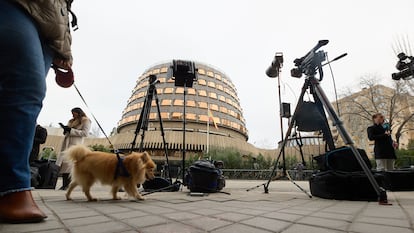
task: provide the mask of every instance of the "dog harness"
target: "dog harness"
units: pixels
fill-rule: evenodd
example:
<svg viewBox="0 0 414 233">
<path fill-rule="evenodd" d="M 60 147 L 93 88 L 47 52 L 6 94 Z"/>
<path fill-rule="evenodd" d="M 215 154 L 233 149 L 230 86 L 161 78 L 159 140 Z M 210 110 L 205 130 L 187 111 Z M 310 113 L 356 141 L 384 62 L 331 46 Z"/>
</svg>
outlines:
<svg viewBox="0 0 414 233">
<path fill-rule="evenodd" d="M 118 160 L 114 176 L 114 179 L 117 179 L 119 176 L 124 177 L 129 177 L 130 175 L 125 166 L 123 162 L 124 158 L 119 155 L 119 151 L 116 151 L 117 160 Z"/>
</svg>

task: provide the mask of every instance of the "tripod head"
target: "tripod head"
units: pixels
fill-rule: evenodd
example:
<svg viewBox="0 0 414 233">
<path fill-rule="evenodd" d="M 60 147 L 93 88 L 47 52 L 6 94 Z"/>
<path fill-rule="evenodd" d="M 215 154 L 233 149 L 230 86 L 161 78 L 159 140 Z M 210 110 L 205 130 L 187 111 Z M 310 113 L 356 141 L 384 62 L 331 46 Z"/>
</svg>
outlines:
<svg viewBox="0 0 414 233">
<path fill-rule="evenodd" d="M 149 85 L 152 86 L 156 86 L 154 85 L 160 83 L 160 82 L 157 77 L 156 75 L 150 75 L 148 76 L 149 78 Z"/>
<path fill-rule="evenodd" d="M 309 77 L 314 77 L 318 71 L 319 73 L 319 80 L 320 82 L 323 78 L 322 62 L 325 61 L 326 57 L 325 52 L 321 50 L 322 51 L 317 51 L 323 46 L 324 46 L 329 43 L 329 40 L 320 40 L 315 47 L 310 50 L 306 55 L 300 58 L 294 59 L 294 63 L 296 67 L 291 70 L 291 76 L 294 77 L 298 78 L 302 77 L 302 73 Z"/>
</svg>

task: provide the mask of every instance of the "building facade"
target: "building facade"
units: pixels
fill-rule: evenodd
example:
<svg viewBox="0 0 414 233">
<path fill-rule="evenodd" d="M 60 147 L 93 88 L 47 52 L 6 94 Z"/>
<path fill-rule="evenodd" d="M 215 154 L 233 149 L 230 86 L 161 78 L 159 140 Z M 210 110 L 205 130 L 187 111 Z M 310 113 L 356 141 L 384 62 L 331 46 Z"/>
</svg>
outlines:
<svg viewBox="0 0 414 233">
<path fill-rule="evenodd" d="M 197 73 L 198 78 L 192 88 L 187 88 L 186 103 L 186 150 L 191 154 L 199 156 L 210 148 L 234 148 L 240 151 L 243 155 L 265 153 L 265 150 L 261 150 L 248 143 L 248 132 L 236 88 L 229 77 L 224 73 L 216 68 L 202 63 L 196 63 Z M 168 144 L 168 148 L 173 159 L 179 159 L 183 145 L 183 128 L 184 88 L 175 86 L 174 78 L 168 77 L 168 70 L 172 63 L 168 62 L 150 67 L 139 77 L 118 123 L 117 132 L 111 139 L 119 149 L 128 150 L 131 146 L 149 86 L 149 75 L 155 75 L 159 81 L 156 85 L 160 108 L 160 116 L 163 122 L 166 140 Z M 162 157 L 164 153 L 159 121 L 156 105 L 155 97 L 150 109 L 148 130 L 145 134 L 143 144 L 144 149 L 151 152 L 156 156 Z M 142 129 L 134 146 L 138 148 L 140 144 Z"/>
<path fill-rule="evenodd" d="M 376 85 L 369 88 L 364 88 L 360 91 L 346 96 L 338 100 L 339 112 L 342 120 L 346 129 L 357 146 L 367 151 L 367 154 L 373 156 L 373 148 L 374 142 L 368 140 L 366 128 L 373 124 L 371 118 L 374 113 L 382 113 L 385 117 L 392 125 L 392 132 L 393 138 L 395 141 L 399 126 L 414 113 L 414 97 L 404 92 L 400 92 L 396 89 L 380 85 Z M 414 122 L 411 118 L 400 132 L 399 144 L 400 148 L 406 148 L 410 140 L 414 139 Z M 338 133 L 335 127 L 332 127 L 333 133 L 339 145 L 344 144 Z M 337 108 L 336 102 L 332 105 Z"/>
</svg>

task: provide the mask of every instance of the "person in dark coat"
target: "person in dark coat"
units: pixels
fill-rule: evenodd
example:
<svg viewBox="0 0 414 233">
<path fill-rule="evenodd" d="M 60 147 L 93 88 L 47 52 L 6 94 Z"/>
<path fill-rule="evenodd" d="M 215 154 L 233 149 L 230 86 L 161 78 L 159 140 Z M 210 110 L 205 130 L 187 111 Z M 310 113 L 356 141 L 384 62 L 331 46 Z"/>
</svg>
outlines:
<svg viewBox="0 0 414 233">
<path fill-rule="evenodd" d="M 391 135 L 391 131 L 388 124 L 384 124 L 384 116 L 379 113 L 372 115 L 373 125 L 367 128 L 368 137 L 370 141 L 375 141 L 374 150 L 375 158 L 377 167 L 377 171 L 385 171 L 394 169 L 394 163 L 396 158 L 395 151 L 393 145 L 393 141 Z"/>
<path fill-rule="evenodd" d="M 34 160 L 38 159 L 40 147 L 40 145 L 45 143 L 47 138 L 47 130 L 41 126 L 39 125 L 37 125 L 35 130 L 35 134 L 33 142 L 33 145 L 29 159 L 29 163 L 31 164 Z"/>
</svg>

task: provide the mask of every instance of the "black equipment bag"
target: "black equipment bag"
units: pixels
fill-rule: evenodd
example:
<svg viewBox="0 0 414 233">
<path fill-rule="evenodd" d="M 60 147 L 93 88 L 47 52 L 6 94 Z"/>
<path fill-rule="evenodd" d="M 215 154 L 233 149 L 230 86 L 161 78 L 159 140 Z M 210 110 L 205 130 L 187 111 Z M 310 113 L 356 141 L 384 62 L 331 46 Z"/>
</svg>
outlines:
<svg viewBox="0 0 414 233">
<path fill-rule="evenodd" d="M 338 171 L 349 172 L 364 171 L 352 151 L 350 147 L 341 147 L 336 149 L 315 157 L 312 159 L 316 160 L 320 170 L 322 171 L 333 170 Z M 358 149 L 358 151 L 365 162 L 369 169 L 373 168 L 372 167 L 371 163 L 364 149 Z"/>
<path fill-rule="evenodd" d="M 60 167 L 56 165 L 54 161 L 46 160 L 35 160 L 32 164 L 33 167 L 37 167 L 39 172 L 40 177 L 40 181 L 38 186 L 35 188 L 42 189 L 55 189 L 55 188 L 58 178 Z"/>
<path fill-rule="evenodd" d="M 194 162 L 192 166 L 188 169 L 188 173 L 186 181 L 189 188 L 191 192 L 199 192 L 212 193 L 217 192 L 224 188 L 225 184 L 225 180 L 220 169 L 218 169 L 209 161 L 203 160 L 199 160 Z"/>
<path fill-rule="evenodd" d="M 299 131 L 306 132 L 312 132 L 319 131 L 325 128 L 326 122 L 326 120 L 323 116 L 317 104 L 313 102 L 304 101 L 299 108 L 295 118 L 298 132 Z"/>
<path fill-rule="evenodd" d="M 311 194 L 317 197 L 328 199 L 344 200 L 361 201 L 378 201 L 378 196 L 368 179 L 368 178 L 364 172 L 342 172 L 329 170 L 331 171 L 327 171 L 313 174 L 310 180 L 310 188 Z M 379 184 L 382 184 L 383 177 L 380 173 L 375 173 L 374 177 Z"/>
<path fill-rule="evenodd" d="M 143 184 L 143 187 L 145 191 L 152 191 L 160 189 L 165 188 L 171 185 L 171 182 L 168 180 L 164 178 L 160 177 L 155 177 L 154 179 L 145 181 Z"/>
<path fill-rule="evenodd" d="M 384 188 L 391 191 L 414 191 L 414 169 L 402 169 L 400 170 L 395 170 L 387 171 L 383 172 L 384 178 Z"/>
<path fill-rule="evenodd" d="M 37 167 L 30 166 L 31 180 L 31 187 L 35 187 L 36 189 L 39 185 L 40 181 L 41 178 L 39 172 L 39 168 Z"/>
<path fill-rule="evenodd" d="M 154 179 L 145 181 L 143 184 L 144 191 L 148 192 L 157 191 L 155 190 L 170 191 L 178 191 L 180 187 L 181 186 L 177 183 L 174 183 L 174 186 L 173 183 L 168 179 L 167 179 L 160 177 L 155 177 Z"/>
</svg>

